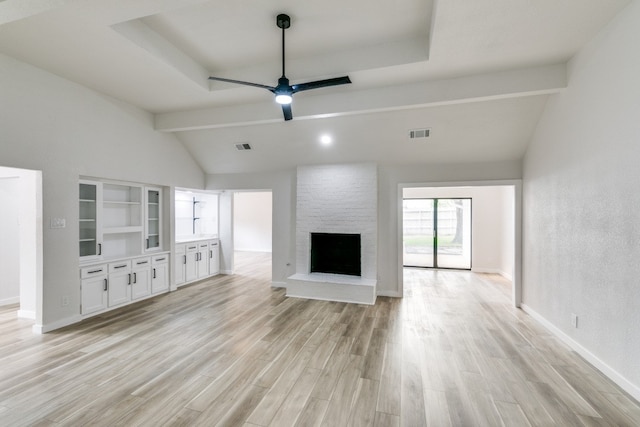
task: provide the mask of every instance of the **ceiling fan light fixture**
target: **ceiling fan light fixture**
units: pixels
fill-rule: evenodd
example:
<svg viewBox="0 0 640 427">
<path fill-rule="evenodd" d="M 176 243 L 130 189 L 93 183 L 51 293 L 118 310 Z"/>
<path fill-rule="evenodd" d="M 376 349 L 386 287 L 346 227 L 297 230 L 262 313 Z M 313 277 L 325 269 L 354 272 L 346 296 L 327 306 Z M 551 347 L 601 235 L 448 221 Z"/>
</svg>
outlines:
<svg viewBox="0 0 640 427">
<path fill-rule="evenodd" d="M 288 105 L 292 103 L 292 98 L 291 94 L 287 93 L 276 93 L 275 100 L 278 104 L 284 105 Z"/>
</svg>

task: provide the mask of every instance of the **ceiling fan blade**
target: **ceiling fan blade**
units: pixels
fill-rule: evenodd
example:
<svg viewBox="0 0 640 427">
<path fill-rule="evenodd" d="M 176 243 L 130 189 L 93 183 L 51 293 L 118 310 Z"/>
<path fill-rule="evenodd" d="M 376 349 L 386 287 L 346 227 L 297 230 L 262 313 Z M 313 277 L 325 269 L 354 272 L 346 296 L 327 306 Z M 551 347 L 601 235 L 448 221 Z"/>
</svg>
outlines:
<svg viewBox="0 0 640 427">
<path fill-rule="evenodd" d="M 217 77 L 209 77 L 210 80 L 219 81 L 236 84 L 255 87 L 266 89 L 272 92 L 276 91 L 275 90 L 275 87 L 249 82 Z"/>
<path fill-rule="evenodd" d="M 348 76 L 344 76 L 342 77 L 332 78 L 328 79 L 298 84 L 295 84 L 291 86 L 293 93 L 325 87 L 349 84 L 352 82 Z"/>
<path fill-rule="evenodd" d="M 291 104 L 283 104 L 282 107 L 284 118 L 285 121 L 292 120 L 293 117 L 292 114 Z"/>
</svg>

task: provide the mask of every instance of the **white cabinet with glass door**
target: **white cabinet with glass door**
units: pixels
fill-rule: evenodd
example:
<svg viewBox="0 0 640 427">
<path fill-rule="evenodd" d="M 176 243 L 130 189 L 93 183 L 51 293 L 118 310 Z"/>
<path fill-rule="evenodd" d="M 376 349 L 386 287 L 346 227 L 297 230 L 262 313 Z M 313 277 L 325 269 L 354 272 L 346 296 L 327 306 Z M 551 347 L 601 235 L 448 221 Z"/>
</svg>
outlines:
<svg viewBox="0 0 640 427">
<path fill-rule="evenodd" d="M 90 181 L 80 181 L 79 186 L 79 255 L 81 260 L 88 260 L 101 257 L 102 252 L 102 237 L 101 220 L 102 184 Z"/>
<path fill-rule="evenodd" d="M 162 196 L 161 189 L 153 187 L 145 187 L 145 205 L 146 209 L 145 222 L 145 251 L 156 251 L 162 249 L 162 203 L 161 205 Z"/>
</svg>

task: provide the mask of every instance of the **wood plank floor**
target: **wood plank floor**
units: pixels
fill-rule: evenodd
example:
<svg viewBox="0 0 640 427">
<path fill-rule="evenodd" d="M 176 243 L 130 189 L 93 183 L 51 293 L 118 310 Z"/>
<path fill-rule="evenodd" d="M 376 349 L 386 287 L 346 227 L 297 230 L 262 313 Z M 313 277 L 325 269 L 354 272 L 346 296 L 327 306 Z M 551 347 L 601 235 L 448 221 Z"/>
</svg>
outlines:
<svg viewBox="0 0 640 427">
<path fill-rule="evenodd" d="M 375 306 L 369 306 L 285 298 L 283 290 L 270 288 L 270 258 L 259 254 L 238 254 L 238 275 L 213 278 L 120 310 L 89 319 L 81 324 L 40 336 L 30 333 L 31 322 L 16 319 L 15 306 L 0 308 L 0 426 L 156 426 L 165 425 L 178 426 L 348 426 L 640 426 L 640 408 L 636 402 L 522 312 L 510 307 L 509 284 L 498 276 L 448 271 L 406 270 L 404 299 L 379 298 Z"/>
</svg>

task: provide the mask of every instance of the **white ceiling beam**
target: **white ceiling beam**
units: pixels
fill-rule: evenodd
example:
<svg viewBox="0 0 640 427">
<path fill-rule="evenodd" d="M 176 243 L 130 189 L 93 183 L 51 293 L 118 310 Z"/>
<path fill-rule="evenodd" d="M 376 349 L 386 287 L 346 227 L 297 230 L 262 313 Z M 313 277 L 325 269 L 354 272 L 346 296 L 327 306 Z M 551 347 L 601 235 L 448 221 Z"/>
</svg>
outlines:
<svg viewBox="0 0 640 427">
<path fill-rule="evenodd" d="M 357 87 L 357 80 L 350 86 L 345 86 L 340 93 L 335 87 L 330 94 L 301 97 L 297 94 L 292 105 L 294 119 L 298 120 L 426 107 L 556 93 L 567 87 L 566 64 L 548 66 L 492 73 L 364 90 L 352 90 Z M 279 107 L 274 101 L 265 103 L 166 113 L 155 115 L 155 128 L 160 131 L 171 132 L 260 124 L 281 121 L 282 115 Z"/>
<path fill-rule="evenodd" d="M 164 38 L 150 28 L 140 20 L 132 20 L 113 25 L 113 29 L 127 39 L 148 52 L 157 59 L 170 66 L 182 74 L 202 88 L 209 90 L 208 78 L 209 74 L 207 70 Z"/>
<path fill-rule="evenodd" d="M 1 2 L 0 3 L 0 25 L 30 17 L 38 14 L 69 5 L 88 1 L 86 0 L 31 0 L 27 1 L 23 0 L 6 0 Z"/>
</svg>

